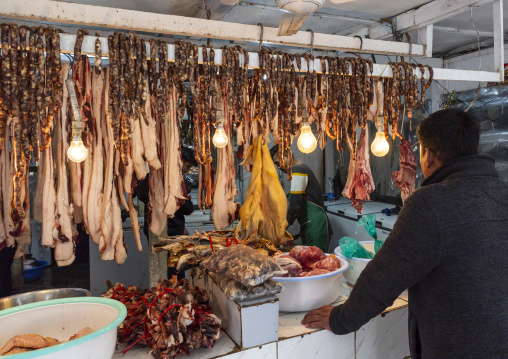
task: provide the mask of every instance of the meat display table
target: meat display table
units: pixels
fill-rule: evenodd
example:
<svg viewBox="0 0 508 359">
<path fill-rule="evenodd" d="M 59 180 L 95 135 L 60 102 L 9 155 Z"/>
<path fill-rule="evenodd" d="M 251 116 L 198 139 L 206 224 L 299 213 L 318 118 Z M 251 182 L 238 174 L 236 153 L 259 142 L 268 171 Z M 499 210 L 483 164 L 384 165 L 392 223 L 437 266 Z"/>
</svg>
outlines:
<svg viewBox="0 0 508 359">
<path fill-rule="evenodd" d="M 355 332 L 344 336 L 337 336 L 326 330 L 307 329 L 300 323 L 306 312 L 294 313 L 279 313 L 279 336 L 278 341 L 251 348 L 240 350 L 228 336 L 223 332 L 221 338 L 212 350 L 203 348 L 192 351 L 188 358 L 197 359 L 219 358 L 230 359 L 287 359 L 335 358 L 340 359 L 359 358 L 403 358 L 409 356 L 409 350 L 407 328 L 407 297 L 401 295 L 387 310 Z M 117 359 L 126 358 L 147 359 L 153 358 L 147 348 L 135 347 L 123 356 L 120 351 L 126 348 L 122 345 L 112 358 Z M 346 300 L 351 290 L 344 284 L 342 291 L 335 305 L 342 303 Z"/>
</svg>

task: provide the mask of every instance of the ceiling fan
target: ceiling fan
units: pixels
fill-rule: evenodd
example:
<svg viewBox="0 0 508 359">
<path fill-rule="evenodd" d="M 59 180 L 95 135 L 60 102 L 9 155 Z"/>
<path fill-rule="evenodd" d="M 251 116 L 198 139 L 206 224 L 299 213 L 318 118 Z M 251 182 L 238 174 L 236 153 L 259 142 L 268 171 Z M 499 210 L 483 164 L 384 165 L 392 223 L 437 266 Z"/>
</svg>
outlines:
<svg viewBox="0 0 508 359">
<path fill-rule="evenodd" d="M 326 0 L 276 0 L 276 4 L 283 12 L 279 27 L 278 36 L 294 35 L 300 28 L 310 14 L 320 9 Z M 329 0 L 335 4 L 349 1 L 351 0 Z"/>
</svg>

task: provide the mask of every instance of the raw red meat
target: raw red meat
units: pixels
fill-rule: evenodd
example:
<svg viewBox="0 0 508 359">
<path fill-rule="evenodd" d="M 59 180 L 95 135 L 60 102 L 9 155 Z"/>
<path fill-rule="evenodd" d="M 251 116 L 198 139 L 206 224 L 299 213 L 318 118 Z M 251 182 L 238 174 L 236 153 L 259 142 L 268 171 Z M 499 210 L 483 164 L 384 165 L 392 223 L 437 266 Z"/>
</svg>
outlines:
<svg viewBox="0 0 508 359">
<path fill-rule="evenodd" d="M 395 171 L 392 175 L 393 180 L 396 182 L 396 187 L 401 189 L 401 196 L 403 201 L 415 190 L 416 168 L 416 158 L 412 149 L 410 142 L 406 139 L 402 139 L 400 146 L 400 159 L 401 171 Z"/>
<path fill-rule="evenodd" d="M 282 276 L 285 277 L 298 277 L 299 275 L 302 271 L 302 267 L 300 263 L 294 258 L 288 255 L 281 253 L 277 253 L 273 256 L 276 261 L 284 270 L 288 271 L 288 273 Z"/>
<path fill-rule="evenodd" d="M 370 199 L 369 194 L 374 191 L 375 187 L 370 167 L 369 152 L 369 147 L 368 130 L 363 129 L 359 138 L 356 154 L 356 159 L 353 159 L 353 154 L 352 147 L 354 143 L 352 139 L 348 138 L 348 144 L 350 148 L 351 156 L 350 165 L 349 165 L 347 182 L 343 191 L 342 195 L 352 201 L 352 206 L 356 208 L 359 214 L 361 213 L 362 207 L 366 200 Z"/>
<path fill-rule="evenodd" d="M 317 269 L 313 269 L 307 272 L 304 272 L 300 273 L 299 277 L 303 277 L 314 276 L 324 274 L 332 272 L 330 271 L 325 269 L 321 269 L 319 268 Z"/>
<path fill-rule="evenodd" d="M 319 261 L 311 265 L 312 270 L 313 269 L 325 269 L 331 271 L 337 270 L 341 267 L 341 263 L 337 257 L 332 254 L 326 258 Z"/>
<path fill-rule="evenodd" d="M 323 251 L 319 248 L 314 246 L 296 246 L 290 251 L 289 255 L 297 260 L 301 265 L 305 269 L 309 268 L 314 263 L 322 259 L 327 258 Z"/>
</svg>

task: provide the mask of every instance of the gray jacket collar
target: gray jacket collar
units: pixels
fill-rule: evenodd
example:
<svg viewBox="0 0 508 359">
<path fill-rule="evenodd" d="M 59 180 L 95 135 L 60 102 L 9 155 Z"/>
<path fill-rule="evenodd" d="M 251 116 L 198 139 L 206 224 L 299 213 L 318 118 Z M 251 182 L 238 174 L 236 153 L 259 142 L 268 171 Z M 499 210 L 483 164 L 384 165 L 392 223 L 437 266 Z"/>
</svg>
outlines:
<svg viewBox="0 0 508 359">
<path fill-rule="evenodd" d="M 491 177 L 498 178 L 498 173 L 494 166 L 495 162 L 494 158 L 486 155 L 471 155 L 457 158 L 450 161 L 436 170 L 427 178 L 423 181 L 421 187 L 441 182 L 448 178 L 471 177 Z"/>
</svg>

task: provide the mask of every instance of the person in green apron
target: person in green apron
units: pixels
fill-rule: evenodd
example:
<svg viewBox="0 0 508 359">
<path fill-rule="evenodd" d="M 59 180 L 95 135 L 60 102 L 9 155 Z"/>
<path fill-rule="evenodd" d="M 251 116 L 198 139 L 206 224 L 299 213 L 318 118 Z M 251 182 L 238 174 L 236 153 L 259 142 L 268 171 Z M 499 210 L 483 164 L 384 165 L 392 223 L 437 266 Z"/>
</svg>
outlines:
<svg viewBox="0 0 508 359">
<path fill-rule="evenodd" d="M 318 247 L 327 253 L 331 231 L 328 220 L 324 210 L 323 191 L 316 177 L 310 167 L 293 159 L 291 187 L 288 197 L 289 205 L 288 203 L 287 220 L 289 225 L 292 225 L 296 219 L 300 225 L 300 236 L 304 245 Z M 271 148 L 270 152 L 275 165 L 279 168 L 278 144 Z"/>
</svg>

